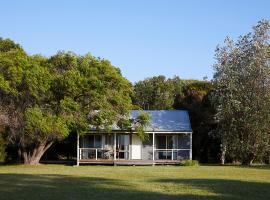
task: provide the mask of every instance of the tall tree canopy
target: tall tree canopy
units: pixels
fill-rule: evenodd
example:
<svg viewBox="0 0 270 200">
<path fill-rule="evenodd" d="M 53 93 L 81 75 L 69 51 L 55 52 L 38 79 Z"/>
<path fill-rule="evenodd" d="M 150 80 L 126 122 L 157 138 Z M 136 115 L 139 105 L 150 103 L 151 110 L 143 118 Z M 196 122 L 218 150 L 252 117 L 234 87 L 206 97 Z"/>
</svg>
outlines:
<svg viewBox="0 0 270 200">
<path fill-rule="evenodd" d="M 72 129 L 80 133 L 87 131 L 90 124 L 100 128 L 110 129 L 111 125 L 118 122 L 131 108 L 131 101 L 130 97 L 132 90 L 130 82 L 123 78 L 119 69 L 112 66 L 109 61 L 96 58 L 88 54 L 83 56 L 79 56 L 70 52 L 60 52 L 50 58 L 46 58 L 41 56 L 30 56 L 17 44 L 9 40 L 0 39 L 0 110 L 8 119 L 9 135 L 8 140 L 17 145 L 21 153 L 26 164 L 37 164 L 44 153 L 52 144 L 54 141 L 64 139 Z M 99 110 L 98 114 L 92 115 L 96 110 Z"/>
<path fill-rule="evenodd" d="M 166 79 L 166 77 L 164 76 L 156 76 L 154 77 L 145 79 L 145 80 L 135 83 L 134 88 L 134 92 L 133 103 L 141 108 L 146 110 L 163 109 L 172 109 L 174 104 L 175 98 L 177 96 L 181 96 L 182 92 L 181 81 L 178 76 L 171 79 Z"/>
<path fill-rule="evenodd" d="M 183 94 L 175 99 L 174 108 L 177 109 L 186 109 L 189 113 L 193 131 L 193 158 L 201 161 L 202 162 L 216 162 L 217 158 L 217 154 L 219 150 L 217 147 L 217 143 L 216 139 L 213 139 L 209 134 L 215 127 L 215 121 L 213 120 L 213 116 L 216 112 L 210 102 L 210 94 L 214 88 L 212 83 L 208 81 L 196 80 L 183 80 L 182 88 Z"/>
<path fill-rule="evenodd" d="M 270 58 L 269 31 L 270 25 L 269 21 L 261 21 L 253 28 L 254 32 L 240 37 L 237 42 L 227 38 L 223 47 L 218 47 L 216 51 L 217 62 L 215 68 L 214 83 L 216 87 L 214 102 L 216 103 L 217 111 L 216 117 L 218 121 L 218 135 L 221 139 L 222 143 L 223 156 L 222 160 L 224 161 L 225 152 L 234 160 L 242 162 L 244 164 L 250 164 L 255 159 L 261 158 L 270 149 L 270 131 L 269 127 L 270 121 Z"/>
</svg>

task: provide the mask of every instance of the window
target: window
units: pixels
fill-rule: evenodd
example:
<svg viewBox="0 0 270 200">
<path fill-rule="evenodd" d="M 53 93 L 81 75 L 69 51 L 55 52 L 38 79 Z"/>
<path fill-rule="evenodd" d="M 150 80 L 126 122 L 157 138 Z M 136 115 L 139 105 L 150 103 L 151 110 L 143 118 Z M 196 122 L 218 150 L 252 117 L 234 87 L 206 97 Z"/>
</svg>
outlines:
<svg viewBox="0 0 270 200">
<path fill-rule="evenodd" d="M 94 148 L 102 148 L 102 135 L 94 135 Z"/>
<path fill-rule="evenodd" d="M 102 135 L 89 135 L 85 137 L 83 146 L 85 147 L 83 148 L 101 148 L 102 146 Z"/>
<path fill-rule="evenodd" d="M 157 149 L 173 149 L 173 136 L 169 135 L 158 135 L 157 138 Z"/>
<path fill-rule="evenodd" d="M 160 135 L 159 135 L 155 138 L 157 138 L 157 149 L 166 149 L 166 136 Z"/>
<path fill-rule="evenodd" d="M 114 139 L 113 135 L 106 135 L 105 138 L 105 145 L 109 146 L 114 145 Z"/>
<path fill-rule="evenodd" d="M 173 138 L 170 134 L 169 136 L 166 136 L 167 142 L 167 149 L 173 149 Z"/>
<path fill-rule="evenodd" d="M 180 134 L 178 137 L 178 148 L 181 149 L 189 149 L 190 147 L 190 135 L 188 134 Z"/>
</svg>

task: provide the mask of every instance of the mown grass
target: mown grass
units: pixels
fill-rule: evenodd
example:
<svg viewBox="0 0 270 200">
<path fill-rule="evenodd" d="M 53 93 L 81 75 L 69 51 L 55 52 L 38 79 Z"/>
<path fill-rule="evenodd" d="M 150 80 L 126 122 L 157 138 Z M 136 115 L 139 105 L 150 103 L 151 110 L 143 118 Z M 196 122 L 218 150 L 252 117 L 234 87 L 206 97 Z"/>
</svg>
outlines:
<svg viewBox="0 0 270 200">
<path fill-rule="evenodd" d="M 252 199 L 270 199 L 270 166 L 247 167 L 227 166 L 202 166 L 194 167 L 172 166 L 124 167 L 102 166 L 83 166 L 77 167 L 60 165 L 18 166 L 13 166 L 0 166 L 0 199 L 25 199 L 29 200 L 36 199 L 95 199 L 102 200 L 107 199 L 116 200 L 127 200 L 140 199 L 138 200 L 181 199 L 189 200 L 198 199 L 243 199 L 247 200 Z"/>
</svg>

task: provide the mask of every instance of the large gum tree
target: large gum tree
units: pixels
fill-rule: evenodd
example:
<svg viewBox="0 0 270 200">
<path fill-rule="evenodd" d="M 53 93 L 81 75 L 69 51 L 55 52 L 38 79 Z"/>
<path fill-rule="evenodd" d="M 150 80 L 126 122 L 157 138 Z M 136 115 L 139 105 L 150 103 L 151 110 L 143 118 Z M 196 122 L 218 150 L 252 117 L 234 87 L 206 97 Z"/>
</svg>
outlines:
<svg viewBox="0 0 270 200">
<path fill-rule="evenodd" d="M 224 165 L 226 154 L 235 161 L 239 161 L 243 164 L 251 164 L 255 159 L 259 160 L 269 152 L 270 148 L 270 131 L 269 127 L 270 121 L 270 55 L 269 35 L 270 21 L 262 20 L 253 28 L 254 32 L 240 37 L 237 42 L 227 38 L 225 45 L 217 48 L 216 55 L 217 61 L 215 68 L 214 83 L 216 87 L 215 91 L 214 100 L 217 110 L 216 118 L 218 122 L 217 134 L 221 140 L 222 146 L 221 160 Z"/>
<path fill-rule="evenodd" d="M 60 52 L 49 58 L 37 55 L 31 56 L 24 51 L 20 45 L 16 44 L 10 40 L 0 38 L 0 111 L 7 117 L 8 137 L 8 141 L 18 147 L 18 153 L 22 157 L 25 164 L 38 164 L 45 151 L 52 145 L 54 141 L 63 139 L 72 131 L 76 131 L 80 134 L 88 130 L 89 124 L 109 130 L 112 124 L 116 123 L 126 116 L 131 108 L 131 101 L 130 96 L 132 89 L 130 82 L 125 79 L 121 74 L 119 69 L 112 66 L 109 61 L 93 57 L 89 54 L 82 56 L 76 55 L 70 52 Z M 99 112 L 94 117 L 90 114 L 98 110 Z"/>
</svg>

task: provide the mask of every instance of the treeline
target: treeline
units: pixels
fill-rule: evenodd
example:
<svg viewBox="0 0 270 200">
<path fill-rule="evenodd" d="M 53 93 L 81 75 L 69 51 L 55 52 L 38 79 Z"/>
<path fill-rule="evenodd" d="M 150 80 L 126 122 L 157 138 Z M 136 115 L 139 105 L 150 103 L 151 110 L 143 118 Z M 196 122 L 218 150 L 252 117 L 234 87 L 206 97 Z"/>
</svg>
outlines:
<svg viewBox="0 0 270 200">
<path fill-rule="evenodd" d="M 157 110 L 164 109 L 185 109 L 189 111 L 193 132 L 193 158 L 203 162 L 231 162 L 251 165 L 254 161 L 261 162 L 270 162 L 270 56 L 269 33 L 270 25 L 269 21 L 263 20 L 258 23 L 249 34 L 242 36 L 236 41 L 227 38 L 223 46 L 218 46 L 215 55 L 214 76 L 211 81 L 203 80 L 184 80 L 178 77 L 168 78 L 164 76 L 155 76 L 138 82 L 133 85 L 121 75 L 120 70 L 112 65 L 108 60 L 100 59 L 88 54 L 82 56 L 69 52 L 60 52 L 48 58 L 38 55 L 31 56 L 26 53 L 21 46 L 8 39 L 0 39 L 0 160 L 22 160 L 27 164 L 37 164 L 41 158 L 45 159 L 70 158 L 76 156 L 76 134 L 87 132 L 90 125 L 110 131 L 113 123 L 117 123 L 120 127 L 127 128 L 131 127 L 131 122 L 125 119 L 131 109 Z M 138 129 L 143 139 L 143 127 L 147 120 L 147 116 L 140 116 Z"/>
<path fill-rule="evenodd" d="M 147 110 L 178 109 L 185 109 L 189 111 L 193 132 L 193 158 L 201 161 L 202 162 L 218 162 L 219 156 L 220 144 L 218 140 L 214 138 L 209 134 L 216 126 L 214 119 L 214 108 L 211 106 L 210 97 L 211 92 L 215 89 L 211 81 L 190 80 L 184 80 L 177 77 L 167 79 L 165 76 L 157 76 L 145 79 L 134 84 L 134 91 L 132 99 L 135 107 L 141 108 Z"/>
</svg>

